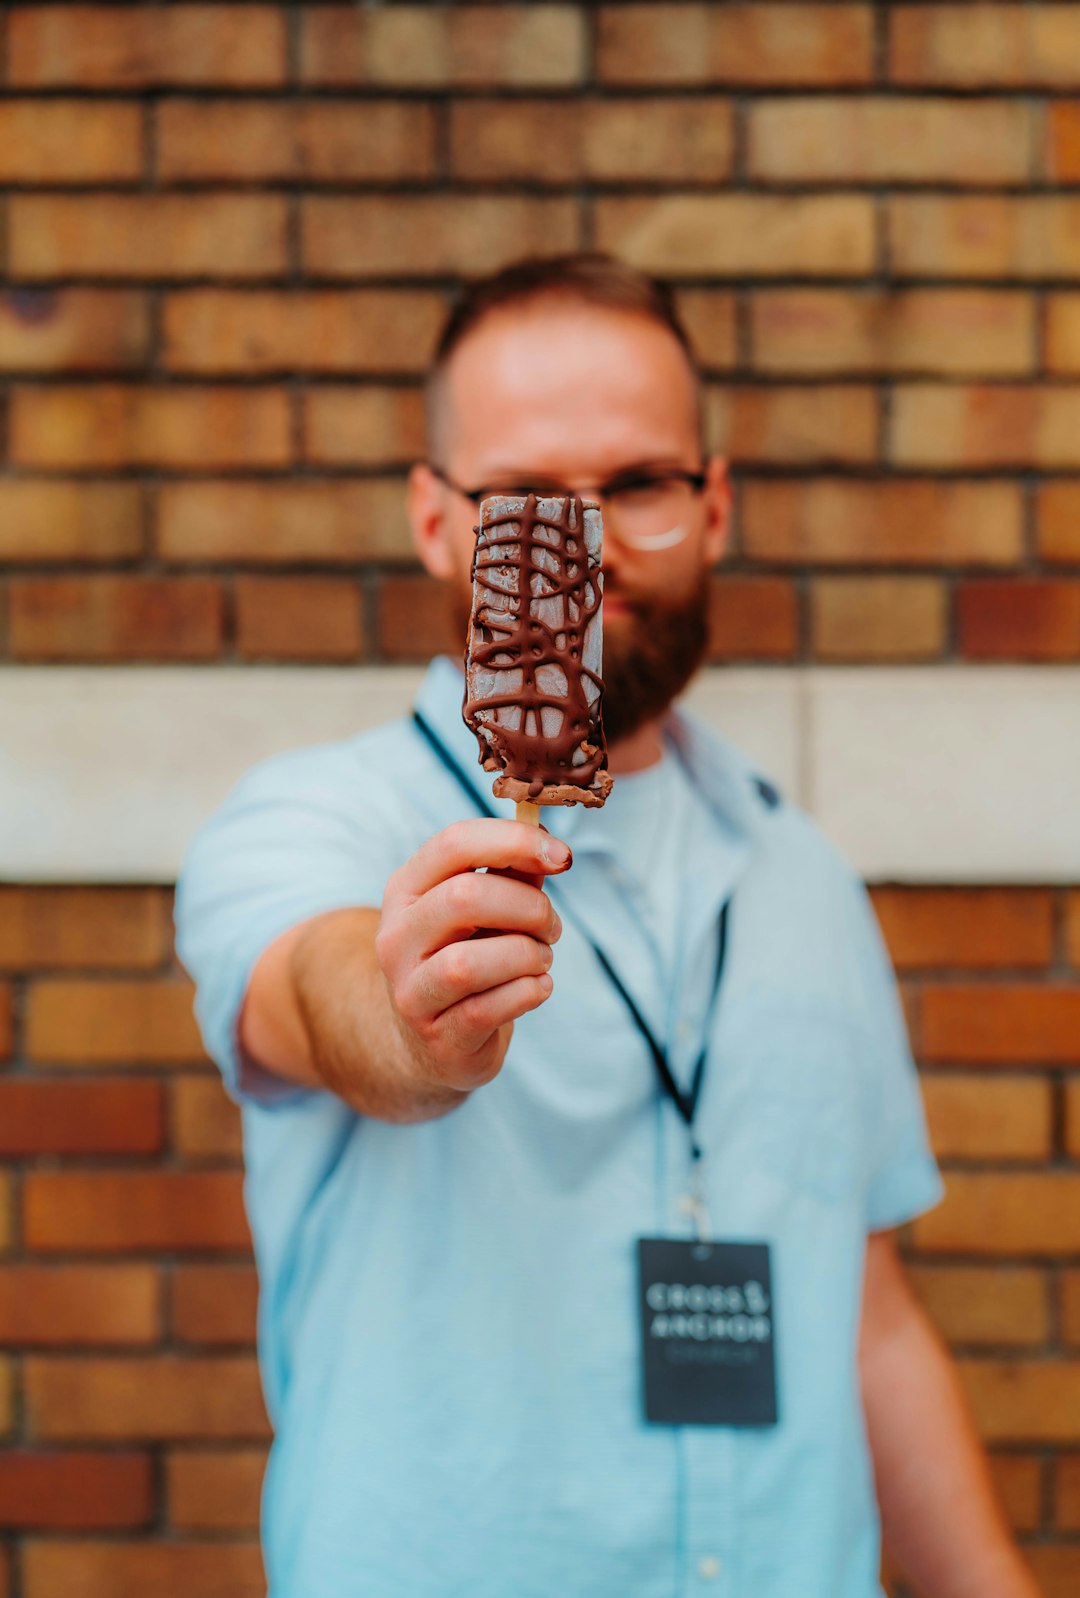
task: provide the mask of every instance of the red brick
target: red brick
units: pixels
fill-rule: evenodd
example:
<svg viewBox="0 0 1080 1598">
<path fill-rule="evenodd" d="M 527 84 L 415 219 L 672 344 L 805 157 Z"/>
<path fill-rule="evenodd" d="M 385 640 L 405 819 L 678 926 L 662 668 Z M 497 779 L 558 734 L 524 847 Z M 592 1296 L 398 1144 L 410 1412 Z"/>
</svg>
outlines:
<svg viewBox="0 0 1080 1598">
<path fill-rule="evenodd" d="M 146 360 L 149 347 L 149 312 L 145 295 L 125 290 L 63 289 L 35 288 L 0 292 L 0 371 L 55 372 L 95 371 L 136 368 Z"/>
<path fill-rule="evenodd" d="M 309 389 L 304 396 L 304 458 L 317 465 L 376 465 L 409 464 L 425 456 L 425 423 L 423 397 L 419 390 L 392 388 L 329 387 Z"/>
<path fill-rule="evenodd" d="M 12 579 L 9 600 L 9 635 L 11 655 L 17 660 L 206 660 L 219 655 L 223 634 L 222 604 L 219 583 L 207 577 L 161 578 L 123 575 Z"/>
<path fill-rule="evenodd" d="M 165 560 L 270 565 L 300 561 L 310 564 L 350 564 L 358 560 L 407 560 L 414 557 L 405 511 L 403 484 L 394 478 L 357 481 L 301 482 L 269 485 L 218 481 L 163 487 L 159 495 L 158 548 Z"/>
<path fill-rule="evenodd" d="M 869 6 L 768 3 L 715 5 L 673 3 L 663 4 L 606 4 L 599 11 L 598 68 L 602 81 L 639 84 L 703 83 L 859 85 L 870 82 L 873 68 L 872 23 Z"/>
<path fill-rule="evenodd" d="M 585 65 L 585 24 L 579 8 L 560 4 L 503 7 L 464 4 L 445 10 L 416 5 L 370 8 L 306 5 L 301 20 L 301 77 L 307 83 L 339 85 L 364 84 L 417 87 L 567 87 L 581 82 Z"/>
<path fill-rule="evenodd" d="M 812 584 L 810 596 L 811 644 L 815 657 L 834 662 L 931 660 L 940 657 L 946 647 L 947 597 L 943 584 L 934 578 L 882 577 L 821 577 Z"/>
<path fill-rule="evenodd" d="M 90 482 L 66 483 L 10 479 L 0 480 L 0 560 L 8 563 L 87 562 L 123 559 L 140 554 L 142 547 L 142 503 L 139 488 L 135 484 Z"/>
<path fill-rule="evenodd" d="M 215 1540 L 207 1543 L 117 1542 L 67 1540 L 26 1542 L 22 1556 L 24 1576 L 23 1598 L 128 1598 L 193 1598 L 265 1598 L 266 1589 L 258 1543 Z"/>
<path fill-rule="evenodd" d="M 10 270 L 27 280 L 64 276 L 121 279 L 183 279 L 192 277 L 265 279 L 277 276 L 287 267 L 286 200 L 278 195 L 201 193 L 197 195 L 101 194 L 90 197 L 16 195 L 8 201 Z"/>
<path fill-rule="evenodd" d="M 686 288 L 678 293 L 677 306 L 699 362 L 707 370 L 725 370 L 736 365 L 738 360 L 736 295 L 728 291 Z"/>
<path fill-rule="evenodd" d="M 1080 180 L 1080 108 L 1073 100 L 1051 102 L 1046 108 L 1047 126 L 1046 176 L 1054 182 L 1073 184 Z"/>
<path fill-rule="evenodd" d="M 66 387 L 27 387 L 15 390 L 11 400 L 9 453 L 13 464 L 32 467 L 113 467 L 132 465 L 172 468 L 272 467 L 287 465 L 290 458 L 288 402 L 283 390 L 220 388 L 148 388 L 124 385 Z"/>
<path fill-rule="evenodd" d="M 1042 558 L 1050 562 L 1075 563 L 1080 561 L 1080 484 L 1072 481 L 1043 483 L 1038 489 L 1036 502 L 1039 552 Z"/>
<path fill-rule="evenodd" d="M 958 653 L 970 659 L 1006 659 L 1048 662 L 1080 659 L 1080 582 L 1030 578 L 1005 581 L 974 580 L 961 583 L 957 591 Z"/>
<path fill-rule="evenodd" d="M 1074 1439 L 1080 1426 L 1080 1362 L 972 1359 L 959 1362 L 958 1369 L 983 1437 L 989 1441 L 1062 1442 Z"/>
<path fill-rule="evenodd" d="M 378 650 L 381 660 L 392 662 L 428 660 L 433 653 L 445 653 L 457 658 L 463 651 L 464 639 L 455 629 L 446 586 L 423 574 L 384 575 L 378 590 Z"/>
<path fill-rule="evenodd" d="M 168 955 L 170 944 L 168 899 L 161 889 L 138 887 L 101 888 L 25 887 L 0 885 L 0 966 L 16 970 L 37 967 L 152 967 L 160 964 Z"/>
<path fill-rule="evenodd" d="M 922 1265 L 912 1266 L 909 1273 L 913 1287 L 944 1338 L 952 1344 L 1026 1347 L 1044 1343 L 1049 1333 L 1046 1275 L 1038 1269 L 955 1265 Z"/>
<path fill-rule="evenodd" d="M 901 970 L 931 969 L 942 966 L 983 969 L 1047 966 L 1053 957 L 1054 931 L 1054 907 L 1050 890 L 1014 888 L 916 888 L 878 886 L 871 889 L 874 906 L 894 964 Z"/>
<path fill-rule="evenodd" d="M 1068 1155 L 1074 1158 L 1080 1157 L 1080 1079 L 1074 1078 L 1067 1081 L 1065 1085 L 1065 1113 L 1066 1117 L 1065 1134 L 1065 1148 Z"/>
<path fill-rule="evenodd" d="M 787 579 L 769 576 L 727 576 L 714 574 L 710 580 L 709 611 L 709 660 L 745 659 L 791 659 L 798 650 L 799 624 L 798 598 L 793 584 Z"/>
<path fill-rule="evenodd" d="M 0 1439 L 4 1438 L 14 1429 L 15 1415 L 15 1400 L 14 1367 L 10 1360 L 0 1359 Z"/>
<path fill-rule="evenodd" d="M 1076 62 L 1080 55 L 1080 20 L 1065 3 L 1036 6 L 1020 4 L 896 5 L 889 10 L 889 71 L 897 83 L 968 87 L 1077 84 Z"/>
<path fill-rule="evenodd" d="M 18 1346 L 106 1345 L 139 1346 L 156 1343 L 161 1333 L 160 1291 L 157 1268 L 143 1264 L 87 1265 L 65 1263 L 59 1266 L 15 1265 L 0 1267 L 0 1343 Z"/>
<path fill-rule="evenodd" d="M 878 408 L 876 393 L 868 386 L 750 387 L 726 384 L 706 390 L 706 434 L 711 446 L 737 464 L 870 464 L 877 454 Z"/>
<path fill-rule="evenodd" d="M 1080 1269 L 1065 1269 L 1061 1273 L 1061 1333 L 1063 1342 L 1067 1345 L 1076 1346 L 1080 1345 Z"/>
<path fill-rule="evenodd" d="M 166 1494 L 170 1525 L 184 1532 L 254 1531 L 259 1525 L 261 1492 L 266 1460 L 264 1451 L 251 1449 L 211 1450 L 187 1449 L 170 1453 L 166 1459 Z"/>
<path fill-rule="evenodd" d="M 255 1343 L 258 1288 L 253 1266 L 197 1265 L 177 1265 L 172 1273 L 171 1322 L 174 1336 L 181 1342 L 209 1346 L 251 1346 Z"/>
<path fill-rule="evenodd" d="M 987 985 L 942 984 L 925 987 L 921 999 L 921 1057 L 927 1060 L 959 1062 L 1053 1064 L 1080 1063 L 1080 989 L 1062 985 L 1011 984 Z"/>
<path fill-rule="evenodd" d="M 971 1073 L 951 1074 L 925 1074 L 922 1081 L 923 1095 L 932 1145 L 938 1158 L 1026 1160 L 1046 1159 L 1051 1155 L 1052 1129 L 1051 1085 L 1045 1081 L 1011 1077 L 975 1077 Z"/>
<path fill-rule="evenodd" d="M 1062 293 L 1046 295 L 1046 363 L 1048 371 L 1055 374 L 1080 374 L 1080 294 Z"/>
<path fill-rule="evenodd" d="M 968 388 L 957 386 L 904 385 L 893 395 L 891 459 L 901 467 L 927 469 L 975 468 L 1000 470 L 1008 467 L 1073 468 L 1080 466 L 1080 389 L 993 385 Z"/>
<path fill-rule="evenodd" d="M 160 13 L 133 6 L 19 6 L 8 17 L 8 82 L 23 88 L 87 87 L 92 88 L 134 88 L 173 84 L 222 84 L 240 87 L 277 86 L 285 81 L 285 20 L 278 6 L 261 5 L 195 4 L 174 6 Z"/>
<path fill-rule="evenodd" d="M 161 104 L 157 127 L 159 176 L 166 181 L 224 181 L 357 182 L 420 179 L 434 175 L 435 127 L 433 108 L 414 102 L 277 102 L 178 100 Z"/>
<path fill-rule="evenodd" d="M 1035 125 L 1028 105 L 1009 101 L 955 101 L 938 98 L 824 98 L 761 100 L 749 109 L 749 169 L 752 179 L 769 183 L 944 183 L 974 186 L 1020 184 L 1031 178 L 1035 164 Z"/>
<path fill-rule="evenodd" d="M 51 1441 L 116 1440 L 261 1439 L 268 1434 L 255 1359 L 247 1356 L 110 1358 L 66 1358 L 55 1356 L 31 1356 L 25 1360 L 25 1392 L 29 1432 L 33 1437 Z"/>
<path fill-rule="evenodd" d="M 1054 1526 L 1064 1530 L 1080 1530 L 1080 1453 L 1061 1454 L 1055 1462 L 1054 1475 Z"/>
<path fill-rule="evenodd" d="M 1032 195 L 1020 197 L 944 196 L 895 197 L 888 203 L 889 262 L 892 272 L 911 277 L 936 276 L 978 278 L 1012 277 L 1031 280 L 1080 277 L 1080 199 Z"/>
<path fill-rule="evenodd" d="M 0 1081 L 0 1157 L 73 1154 L 155 1154 L 163 1149 L 165 1138 L 164 1093 L 160 1084 L 140 1081 L 46 1082 L 16 1078 Z"/>
<path fill-rule="evenodd" d="M 219 1078 L 214 1075 L 177 1077 L 170 1086 L 172 1138 L 174 1149 L 188 1160 L 238 1159 L 242 1153 L 240 1113 L 236 1105 L 226 1094 Z"/>
<path fill-rule="evenodd" d="M 1018 489 L 1009 483 L 961 484 L 924 480 L 872 483 L 820 479 L 797 482 L 749 481 L 743 488 L 741 525 L 744 551 L 753 558 L 795 563 L 920 565 L 947 566 L 958 564 L 996 566 L 1015 564 L 1023 553 L 1021 502 Z"/>
<path fill-rule="evenodd" d="M 151 1250 L 246 1250 L 249 1245 L 239 1174 L 232 1171 L 206 1172 L 93 1170 L 53 1172 L 38 1170 L 27 1173 L 24 1185 L 24 1228 L 28 1248 L 46 1253 L 78 1251 L 97 1253 Z"/>
<path fill-rule="evenodd" d="M 140 108 L 135 104 L 45 100 L 7 100 L 0 104 L 0 182 L 7 184 L 89 184 L 139 180 L 143 166 Z"/>
<path fill-rule="evenodd" d="M 1066 913 L 1066 958 L 1072 966 L 1080 966 L 1080 892 L 1074 891 L 1068 895 Z"/>
<path fill-rule="evenodd" d="M 12 1529 L 94 1530 L 145 1527 L 152 1517 L 154 1496 L 150 1456 L 145 1453 L 123 1452 L 93 1453 L 84 1451 L 38 1452 L 20 1449 L 0 1452 L 0 1526 Z"/>
<path fill-rule="evenodd" d="M 595 205 L 597 246 L 646 271 L 678 277 L 705 275 L 817 276 L 856 277 L 873 270 L 875 258 L 874 223 L 871 200 L 862 195 L 790 196 L 676 193 L 657 197 L 600 197 Z"/>
<path fill-rule="evenodd" d="M 32 985 L 28 999 L 27 1050 L 30 1059 L 46 1064 L 81 1066 L 91 1064 L 185 1064 L 205 1058 L 192 1010 L 193 988 L 188 982 L 170 980 L 110 981 L 105 982 L 43 979 Z"/>
<path fill-rule="evenodd" d="M 1035 370 L 1036 323 L 1034 298 L 1028 293 L 991 290 L 939 289 L 876 291 L 878 290 L 780 289 L 756 291 L 751 300 L 752 363 L 762 371 L 782 373 L 878 372 L 966 375 L 1021 375 Z"/>
<path fill-rule="evenodd" d="M 1042 1524 L 1042 1462 L 1040 1457 L 1010 1454 L 991 1455 L 989 1462 L 995 1490 L 1011 1527 L 1018 1532 L 1035 1530 Z"/>
<path fill-rule="evenodd" d="M 173 371 L 198 373 L 353 372 L 375 375 L 423 372 L 434 346 L 443 311 L 441 296 L 430 291 L 362 289 L 298 293 L 264 291 L 192 290 L 175 292 L 166 299 L 164 319 L 164 361 Z"/>
<path fill-rule="evenodd" d="M 279 577 L 241 576 L 235 582 L 237 651 L 246 659 L 305 660 L 357 660 L 363 648 L 362 597 L 358 584 L 352 579 L 329 577 Z"/>
<path fill-rule="evenodd" d="M 574 250 L 579 244 L 580 217 L 577 202 L 570 199 L 536 199 L 513 195 L 393 195 L 308 198 L 302 205 L 302 251 L 305 270 L 322 276 L 342 277 L 404 273 L 414 276 L 485 272 L 525 254 L 560 254 Z"/>
<path fill-rule="evenodd" d="M 0 1063 L 6 1061 L 13 1051 L 14 1012 L 12 991 L 9 984 L 0 982 Z"/>
<path fill-rule="evenodd" d="M 1029 1546 L 1024 1549 L 1024 1555 L 1032 1570 L 1041 1598 L 1074 1598 L 1080 1586 L 1080 1547 L 1071 1546 Z"/>
<path fill-rule="evenodd" d="M 14 1216 L 14 1191 L 12 1177 L 0 1168 L 0 1255 L 5 1254 L 9 1249 L 15 1231 Z"/>
<path fill-rule="evenodd" d="M 1080 1250 L 1080 1175 L 1054 1172 L 1011 1173 L 953 1172 L 947 1176 L 947 1196 L 941 1205 L 915 1220 L 912 1230 L 916 1247 L 927 1252 L 965 1253 L 975 1255 L 1029 1255 L 1047 1258 Z"/>
</svg>

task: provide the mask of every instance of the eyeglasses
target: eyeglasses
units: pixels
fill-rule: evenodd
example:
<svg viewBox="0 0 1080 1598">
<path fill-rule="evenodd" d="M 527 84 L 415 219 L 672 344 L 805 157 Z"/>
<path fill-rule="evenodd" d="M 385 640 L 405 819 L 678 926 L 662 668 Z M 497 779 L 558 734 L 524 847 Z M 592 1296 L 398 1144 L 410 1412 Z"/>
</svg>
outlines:
<svg viewBox="0 0 1080 1598">
<path fill-rule="evenodd" d="M 624 545 L 640 550 L 661 550 L 678 544 L 687 536 L 693 503 L 706 484 L 706 473 L 677 470 L 661 472 L 631 471 L 617 474 L 595 488 L 581 492 L 581 497 L 598 500 L 606 512 L 605 532 Z M 563 496 L 572 492 L 567 487 L 539 479 L 527 484 L 496 484 L 467 488 L 437 466 L 429 463 L 431 473 L 449 488 L 477 505 L 489 496 L 524 497 L 532 493 L 540 497 Z"/>
</svg>

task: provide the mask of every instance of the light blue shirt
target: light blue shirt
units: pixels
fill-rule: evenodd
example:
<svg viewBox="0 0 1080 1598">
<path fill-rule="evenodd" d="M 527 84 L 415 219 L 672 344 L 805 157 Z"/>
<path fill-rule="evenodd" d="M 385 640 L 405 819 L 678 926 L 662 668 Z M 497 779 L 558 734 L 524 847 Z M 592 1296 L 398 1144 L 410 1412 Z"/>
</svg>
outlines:
<svg viewBox="0 0 1080 1598">
<path fill-rule="evenodd" d="M 436 831 L 471 811 L 466 795 L 407 718 L 352 740 L 277 757 L 248 774 L 193 842 L 178 894 L 179 953 L 196 980 L 203 1035 L 243 1108 L 248 1202 L 261 1281 L 260 1360 L 275 1437 L 264 1491 L 263 1538 L 272 1598 L 819 1598 L 867 1598 L 878 1593 L 878 1520 L 857 1384 L 856 1343 L 866 1233 L 911 1219 L 941 1193 L 891 973 L 863 888 L 804 814 L 775 798 L 739 753 L 687 717 L 670 717 L 667 748 L 691 781 L 681 784 L 682 877 L 667 939 L 641 857 L 670 846 L 670 833 L 617 783 L 609 812 L 547 812 L 575 849 L 574 867 L 551 888 L 567 927 L 554 955 L 554 996 L 518 1022 L 502 1072 L 449 1116 L 415 1126 L 362 1118 L 328 1093 L 294 1089 L 237 1058 L 235 1022 L 252 967 L 273 938 L 302 919 L 336 907 L 380 904 L 387 877 Z M 643 1421 L 634 1245 L 639 1236 L 687 1237 L 687 1131 L 659 1090 L 648 1050 L 581 930 L 603 947 L 684 1081 L 701 1044 L 714 969 L 719 908 L 731 896 L 728 954 L 695 1131 L 705 1149 L 709 1207 L 716 1236 L 771 1242 L 780 1424 L 762 1429 L 655 1426 Z M 432 666 L 418 703 L 480 800 L 493 803 L 472 736 L 460 721 L 461 674 L 445 659 Z"/>
</svg>

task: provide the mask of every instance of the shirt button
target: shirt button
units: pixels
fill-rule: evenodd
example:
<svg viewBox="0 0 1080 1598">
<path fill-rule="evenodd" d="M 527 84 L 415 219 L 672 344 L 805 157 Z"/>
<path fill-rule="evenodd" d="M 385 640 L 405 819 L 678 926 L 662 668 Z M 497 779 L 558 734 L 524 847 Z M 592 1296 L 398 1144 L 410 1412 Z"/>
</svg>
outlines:
<svg viewBox="0 0 1080 1598">
<path fill-rule="evenodd" d="M 704 1580 L 712 1580 L 718 1577 L 721 1571 L 721 1562 L 716 1556 L 706 1555 L 699 1560 L 697 1568 L 699 1577 Z"/>
</svg>

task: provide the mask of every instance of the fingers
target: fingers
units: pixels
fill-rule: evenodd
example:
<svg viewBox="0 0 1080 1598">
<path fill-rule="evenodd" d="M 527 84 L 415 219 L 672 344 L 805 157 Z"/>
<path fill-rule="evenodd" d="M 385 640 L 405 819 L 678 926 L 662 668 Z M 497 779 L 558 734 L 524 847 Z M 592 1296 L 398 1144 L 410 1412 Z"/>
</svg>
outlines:
<svg viewBox="0 0 1080 1598">
<path fill-rule="evenodd" d="M 522 933 L 547 945 L 557 941 L 562 931 L 561 921 L 547 896 L 535 886 L 491 873 L 468 872 L 440 884 L 400 913 L 400 920 L 409 942 L 422 959 L 455 940 L 467 938 L 480 929 L 492 929 L 505 933 Z"/>
<path fill-rule="evenodd" d="M 403 995 L 406 1005 L 430 1022 L 466 999 L 506 985 L 524 977 L 539 977 L 549 970 L 553 955 L 549 945 L 523 935 L 505 935 L 486 939 L 451 943 L 423 963 L 416 975 L 412 988 Z"/>
<path fill-rule="evenodd" d="M 552 978 L 547 972 L 537 976 L 524 976 L 464 999 L 445 1013 L 441 1021 L 448 1045 L 463 1056 L 476 1055 L 499 1029 L 542 1004 L 552 991 Z M 474 1081 L 468 1085 L 478 1085 L 482 1079 L 473 1072 Z"/>
<path fill-rule="evenodd" d="M 553 874 L 567 869 L 572 861 L 570 851 L 564 843 L 543 830 L 514 821 L 497 819 L 478 819 L 458 822 L 428 840 L 394 875 L 387 891 L 394 898 L 417 898 L 453 876 L 486 867 L 498 870 L 515 870 L 527 877 Z"/>
</svg>

